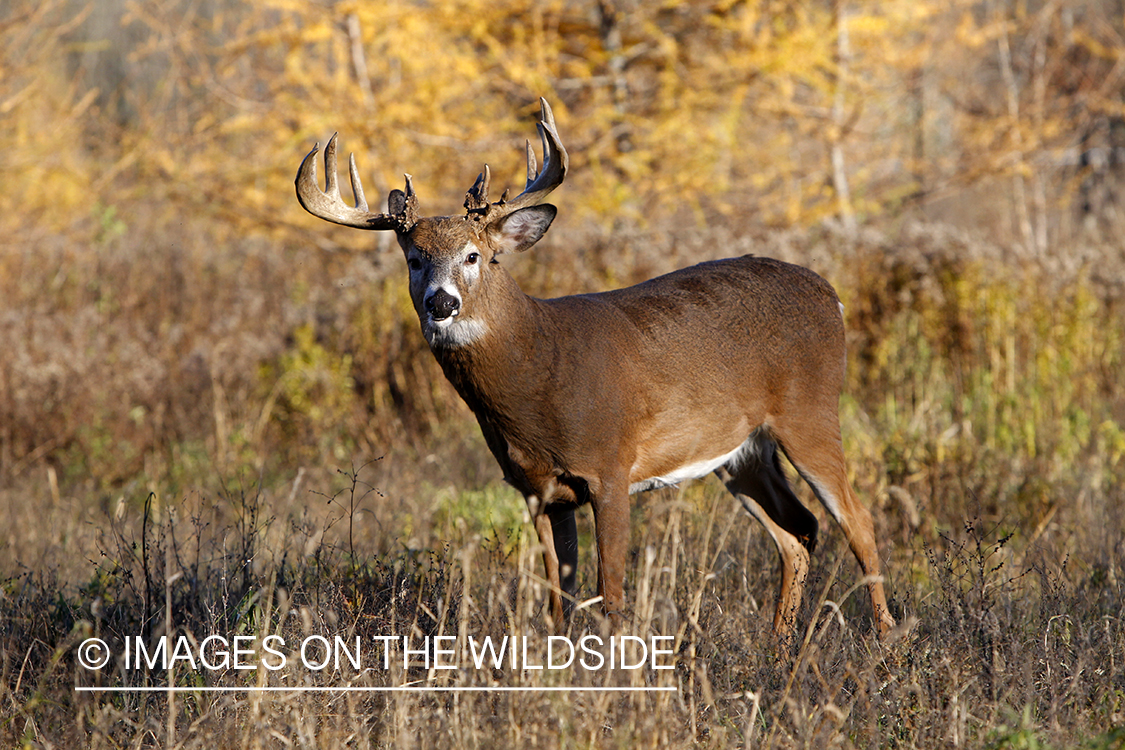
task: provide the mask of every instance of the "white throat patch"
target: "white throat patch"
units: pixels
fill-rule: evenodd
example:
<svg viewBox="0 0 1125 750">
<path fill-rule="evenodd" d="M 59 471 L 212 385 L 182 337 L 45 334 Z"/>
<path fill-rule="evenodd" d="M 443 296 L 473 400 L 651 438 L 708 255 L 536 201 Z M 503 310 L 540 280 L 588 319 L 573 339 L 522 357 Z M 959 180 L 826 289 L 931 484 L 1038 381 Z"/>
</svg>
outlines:
<svg viewBox="0 0 1125 750">
<path fill-rule="evenodd" d="M 462 319 L 458 316 L 453 316 L 444 320 L 436 321 L 428 317 L 423 326 L 423 334 L 432 349 L 450 349 L 466 346 L 479 340 L 487 334 L 488 328 L 484 322 L 472 319 Z"/>
</svg>

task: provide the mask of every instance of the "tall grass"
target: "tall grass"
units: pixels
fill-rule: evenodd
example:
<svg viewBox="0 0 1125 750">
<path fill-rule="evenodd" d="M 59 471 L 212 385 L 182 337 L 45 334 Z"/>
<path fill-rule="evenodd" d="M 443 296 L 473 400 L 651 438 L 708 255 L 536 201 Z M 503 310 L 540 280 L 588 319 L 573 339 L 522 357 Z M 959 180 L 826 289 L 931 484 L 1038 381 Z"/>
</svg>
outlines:
<svg viewBox="0 0 1125 750">
<path fill-rule="evenodd" d="M 373 636 L 480 638 L 530 637 L 530 664 L 545 664 L 545 597 L 527 523 L 484 528 L 463 517 L 442 546 L 372 555 L 346 526 L 379 502 L 366 488 L 381 466 L 340 476 L 339 513 L 314 521 L 305 500 L 272 496 L 253 488 L 159 515 L 151 502 L 103 522 L 103 555 L 79 588 L 66 586 L 45 568 L 8 579 L 3 600 L 5 743 L 10 746 L 59 747 L 357 746 L 362 747 L 612 746 L 793 747 L 1121 747 L 1125 688 L 1125 638 L 1120 617 L 1121 540 L 1090 533 L 1079 551 L 1070 533 L 1048 531 L 1030 546 L 977 517 L 947 535 L 926 535 L 888 550 L 890 582 L 902 628 L 884 643 L 873 639 L 862 603 L 857 607 L 851 557 L 836 533 L 816 560 L 797 640 L 787 647 L 770 636 L 768 610 L 776 573 L 770 546 L 717 485 L 657 493 L 636 511 L 629 634 L 672 636 L 674 671 L 476 669 L 467 657 L 452 672 L 426 668 L 420 652 L 406 669 L 398 659 L 318 671 L 302 666 L 292 649 L 286 670 L 128 669 L 120 659 L 124 637 L 141 635 L 152 645 L 160 635 L 282 636 L 290 649 L 310 635 L 368 640 Z M 673 693 L 204 693 L 89 694 L 76 686 L 421 687 L 673 686 Z M 108 669 L 94 673 L 76 666 L 75 645 L 93 635 L 108 641 L 118 656 Z M 571 637 L 606 633 L 595 608 L 584 608 L 571 626 Z M 1107 525 L 1122 528 L 1122 497 L 1116 489 Z M 589 593 L 594 562 L 583 559 L 584 588 Z"/>
</svg>

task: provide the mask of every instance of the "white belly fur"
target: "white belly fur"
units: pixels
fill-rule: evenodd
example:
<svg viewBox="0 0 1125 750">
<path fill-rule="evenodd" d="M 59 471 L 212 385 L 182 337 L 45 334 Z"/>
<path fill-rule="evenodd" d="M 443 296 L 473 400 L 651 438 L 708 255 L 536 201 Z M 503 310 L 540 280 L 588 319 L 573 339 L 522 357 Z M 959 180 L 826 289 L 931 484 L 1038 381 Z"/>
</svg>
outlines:
<svg viewBox="0 0 1125 750">
<path fill-rule="evenodd" d="M 630 494 L 656 489 L 678 484 L 681 482 L 702 477 L 724 465 L 741 463 L 748 456 L 762 453 L 762 443 L 770 439 L 762 430 L 754 430 L 746 440 L 732 451 L 712 459 L 686 464 L 665 475 L 645 479 L 631 484 L 629 488 Z"/>
</svg>

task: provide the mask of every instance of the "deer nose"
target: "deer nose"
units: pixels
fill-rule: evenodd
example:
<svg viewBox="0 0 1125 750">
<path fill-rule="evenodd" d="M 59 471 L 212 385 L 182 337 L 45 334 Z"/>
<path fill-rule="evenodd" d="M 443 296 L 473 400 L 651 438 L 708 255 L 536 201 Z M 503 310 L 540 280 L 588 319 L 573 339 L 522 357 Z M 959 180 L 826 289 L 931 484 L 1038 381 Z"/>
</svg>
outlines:
<svg viewBox="0 0 1125 750">
<path fill-rule="evenodd" d="M 425 304 L 426 309 L 434 320 L 444 320 L 458 313 L 461 303 L 458 298 L 443 289 L 439 289 L 426 299 Z"/>
</svg>

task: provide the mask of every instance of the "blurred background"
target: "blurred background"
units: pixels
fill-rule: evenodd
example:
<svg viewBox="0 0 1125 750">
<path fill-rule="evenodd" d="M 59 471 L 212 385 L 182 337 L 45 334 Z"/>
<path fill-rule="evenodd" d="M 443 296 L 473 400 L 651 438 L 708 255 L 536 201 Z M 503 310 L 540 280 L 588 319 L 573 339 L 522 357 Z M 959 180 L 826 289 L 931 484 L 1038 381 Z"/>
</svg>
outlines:
<svg viewBox="0 0 1125 750">
<path fill-rule="evenodd" d="M 534 137 L 539 95 L 551 101 L 572 164 L 553 231 L 532 253 L 505 261 L 529 294 L 547 296 L 612 288 L 708 258 L 755 252 L 809 265 L 835 283 L 848 309 L 850 370 L 843 410 L 855 480 L 888 531 L 908 537 L 921 522 L 955 526 L 969 505 L 1036 527 L 1061 507 L 1094 520 L 1125 459 L 1125 400 L 1120 391 L 1125 330 L 1125 250 L 1121 196 L 1125 166 L 1125 9 L 1120 2 L 994 0 L 641 2 L 637 0 L 350 2 L 283 0 L 7 0 L 0 15 L 0 492 L 10 523 L 4 556 L 25 561 L 66 544 L 68 529 L 156 496 L 158 508 L 235 484 L 300 499 L 309 486 L 331 493 L 336 474 L 384 456 L 373 478 L 406 537 L 426 545 L 450 493 L 491 487 L 499 478 L 471 417 L 442 377 L 419 334 L 394 237 L 336 227 L 307 216 L 294 199 L 293 178 L 302 156 L 334 131 L 356 156 L 373 207 L 412 172 L 425 214 L 455 213 L 484 162 L 492 166 L 495 190 L 523 185 L 523 139 Z"/>
</svg>

